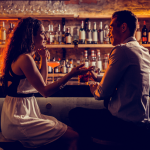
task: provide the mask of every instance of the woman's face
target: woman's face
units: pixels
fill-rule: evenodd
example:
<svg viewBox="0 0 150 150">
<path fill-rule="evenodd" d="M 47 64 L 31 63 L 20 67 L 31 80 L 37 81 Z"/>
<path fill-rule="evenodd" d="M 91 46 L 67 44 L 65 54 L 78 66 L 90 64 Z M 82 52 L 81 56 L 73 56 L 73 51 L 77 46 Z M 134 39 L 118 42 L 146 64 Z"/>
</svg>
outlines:
<svg viewBox="0 0 150 150">
<path fill-rule="evenodd" d="M 35 50 L 40 49 L 44 47 L 45 47 L 46 41 L 45 42 L 46 39 L 44 26 L 41 24 L 37 32 L 37 35 L 35 36 L 34 37 Z"/>
</svg>

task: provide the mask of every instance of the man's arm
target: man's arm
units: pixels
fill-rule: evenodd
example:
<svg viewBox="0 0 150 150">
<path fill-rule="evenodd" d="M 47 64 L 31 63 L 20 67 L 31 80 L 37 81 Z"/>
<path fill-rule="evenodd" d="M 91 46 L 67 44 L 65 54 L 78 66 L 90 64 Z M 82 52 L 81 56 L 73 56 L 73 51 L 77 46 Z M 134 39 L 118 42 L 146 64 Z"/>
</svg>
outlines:
<svg viewBox="0 0 150 150">
<path fill-rule="evenodd" d="M 117 87 L 117 85 L 121 79 L 126 70 L 128 66 L 128 60 L 125 51 L 122 46 L 118 46 L 113 49 L 109 59 L 109 63 L 105 73 L 101 81 L 97 87 L 96 87 L 94 92 L 92 91 L 95 98 L 99 100 L 106 99 L 112 96 Z"/>
</svg>

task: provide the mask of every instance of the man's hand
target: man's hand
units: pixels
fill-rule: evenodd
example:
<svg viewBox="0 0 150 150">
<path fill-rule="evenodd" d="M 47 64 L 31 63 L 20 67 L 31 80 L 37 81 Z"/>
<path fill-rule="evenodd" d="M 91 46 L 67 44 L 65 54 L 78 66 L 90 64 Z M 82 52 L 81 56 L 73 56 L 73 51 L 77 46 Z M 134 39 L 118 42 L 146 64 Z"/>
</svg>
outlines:
<svg viewBox="0 0 150 150">
<path fill-rule="evenodd" d="M 90 84 L 90 90 L 93 95 L 94 92 L 97 88 L 98 84 L 97 83 L 95 84 Z"/>
<path fill-rule="evenodd" d="M 95 81 L 97 81 L 97 73 L 93 72 L 95 71 L 90 71 L 89 76 L 89 78 Z"/>
</svg>

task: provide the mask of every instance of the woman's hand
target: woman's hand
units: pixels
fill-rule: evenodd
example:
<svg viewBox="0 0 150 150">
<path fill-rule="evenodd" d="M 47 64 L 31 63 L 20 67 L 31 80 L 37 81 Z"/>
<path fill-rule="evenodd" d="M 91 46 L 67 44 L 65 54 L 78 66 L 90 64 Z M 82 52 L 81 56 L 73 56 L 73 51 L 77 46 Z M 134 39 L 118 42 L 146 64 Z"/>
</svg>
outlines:
<svg viewBox="0 0 150 150">
<path fill-rule="evenodd" d="M 88 68 L 84 68 L 84 66 L 83 68 L 84 64 L 82 64 L 78 66 L 73 68 L 72 69 L 70 73 L 73 75 L 71 76 L 75 76 L 85 74 L 89 71 L 92 71 L 93 69 L 93 67 L 92 66 Z"/>
<path fill-rule="evenodd" d="M 42 48 L 37 50 L 37 51 L 41 57 L 45 57 L 49 58 L 50 57 L 50 53 L 49 52 L 46 48 L 47 47 L 42 47 Z"/>
</svg>

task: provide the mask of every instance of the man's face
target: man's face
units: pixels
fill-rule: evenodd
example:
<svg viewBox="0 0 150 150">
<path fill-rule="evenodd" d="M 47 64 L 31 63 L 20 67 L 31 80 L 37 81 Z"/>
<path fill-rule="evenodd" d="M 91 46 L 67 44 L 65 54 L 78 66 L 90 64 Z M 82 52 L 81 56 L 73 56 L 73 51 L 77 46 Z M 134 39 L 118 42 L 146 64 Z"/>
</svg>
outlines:
<svg viewBox="0 0 150 150">
<path fill-rule="evenodd" d="M 110 28 L 109 33 L 109 37 L 111 40 L 111 44 L 115 46 L 116 45 L 121 43 L 121 34 L 122 36 L 121 31 L 121 26 L 119 27 L 118 28 L 117 23 L 116 19 L 118 18 L 113 18 L 110 23 L 109 30 Z"/>
</svg>

